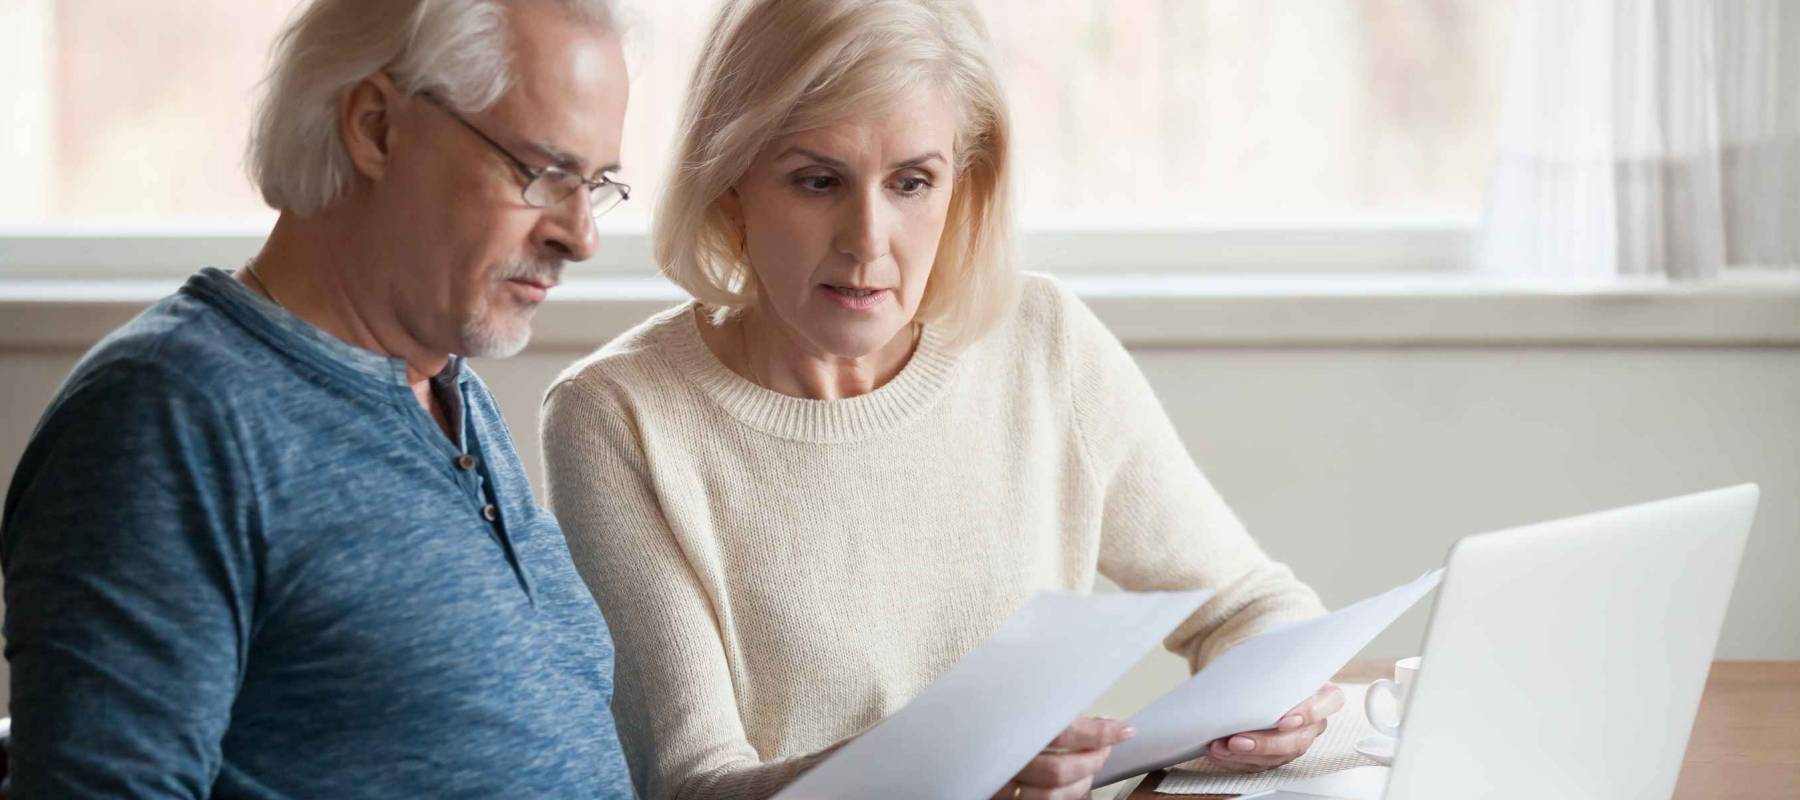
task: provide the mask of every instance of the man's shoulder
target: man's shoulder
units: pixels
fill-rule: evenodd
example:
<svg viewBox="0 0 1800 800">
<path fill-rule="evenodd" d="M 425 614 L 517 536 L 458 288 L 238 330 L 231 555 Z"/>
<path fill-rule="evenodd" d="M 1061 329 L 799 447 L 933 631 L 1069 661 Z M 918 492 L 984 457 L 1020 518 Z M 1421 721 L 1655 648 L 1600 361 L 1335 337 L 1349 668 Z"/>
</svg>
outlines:
<svg viewBox="0 0 1800 800">
<path fill-rule="evenodd" d="M 122 327 L 113 331 L 82 356 L 61 390 L 59 398 L 79 393 L 94 384 L 103 384 L 114 390 L 124 390 L 147 399 L 170 391 L 227 392 L 226 384 L 239 380 L 257 361 L 252 351 L 254 342 L 244 329 L 204 300 L 185 292 L 178 292 L 157 302 Z"/>
<path fill-rule="evenodd" d="M 130 322 L 108 335 L 82 358 L 44 412 L 16 467 L 7 501 L 8 517 L 20 497 L 46 468 L 66 480 L 55 491 L 79 489 L 67 476 L 94 477 L 111 487 L 118 499 L 135 492 L 155 492 L 157 482 L 107 481 L 99 477 L 189 463 L 215 465 L 237 453 L 237 419 L 232 412 L 232 398 L 244 393 L 208 379 L 229 369 L 229 348 L 201 301 L 179 293 L 158 302 Z"/>
</svg>

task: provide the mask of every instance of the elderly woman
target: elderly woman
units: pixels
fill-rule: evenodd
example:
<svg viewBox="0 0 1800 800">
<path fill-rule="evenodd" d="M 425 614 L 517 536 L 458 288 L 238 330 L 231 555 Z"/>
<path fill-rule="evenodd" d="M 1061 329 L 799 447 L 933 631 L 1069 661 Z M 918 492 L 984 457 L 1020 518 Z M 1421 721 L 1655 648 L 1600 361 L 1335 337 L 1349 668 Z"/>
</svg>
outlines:
<svg viewBox="0 0 1800 800">
<path fill-rule="evenodd" d="M 1089 591 L 1101 574 L 1132 590 L 1214 589 L 1216 594 L 1166 640 L 1195 667 L 1262 629 L 1322 612 L 1315 594 L 1262 552 L 1196 467 L 1128 353 L 1077 298 L 1046 277 L 1017 275 L 1010 257 L 1009 126 L 981 21 L 964 0 L 743 0 L 725 5 L 707 38 L 683 117 L 676 162 L 654 231 L 657 262 L 695 300 L 654 317 L 569 368 L 548 392 L 543 433 L 551 505 L 616 637 L 617 723 L 640 794 L 651 799 L 767 796 L 838 744 L 898 709 L 1041 589 Z M 1003 798 L 1081 797 L 1109 747 L 1129 733 L 1116 721 L 1079 720 L 998 794 Z M 1271 730 L 1216 741 L 1209 755 L 1230 770 L 1266 769 L 1302 754 L 1343 698 L 1329 685 Z"/>
</svg>

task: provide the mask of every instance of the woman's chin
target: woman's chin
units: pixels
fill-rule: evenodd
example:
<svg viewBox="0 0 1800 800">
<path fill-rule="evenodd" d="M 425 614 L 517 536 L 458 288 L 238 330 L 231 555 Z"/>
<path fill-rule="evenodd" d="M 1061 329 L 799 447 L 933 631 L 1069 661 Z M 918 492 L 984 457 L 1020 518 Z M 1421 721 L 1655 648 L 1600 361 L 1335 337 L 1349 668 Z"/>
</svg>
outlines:
<svg viewBox="0 0 1800 800">
<path fill-rule="evenodd" d="M 874 356 L 890 345 L 907 327 L 903 320 L 897 323 L 879 324 L 872 321 L 863 324 L 822 326 L 811 332 L 810 339 L 819 350 L 835 358 L 844 359 L 862 359 Z"/>
</svg>

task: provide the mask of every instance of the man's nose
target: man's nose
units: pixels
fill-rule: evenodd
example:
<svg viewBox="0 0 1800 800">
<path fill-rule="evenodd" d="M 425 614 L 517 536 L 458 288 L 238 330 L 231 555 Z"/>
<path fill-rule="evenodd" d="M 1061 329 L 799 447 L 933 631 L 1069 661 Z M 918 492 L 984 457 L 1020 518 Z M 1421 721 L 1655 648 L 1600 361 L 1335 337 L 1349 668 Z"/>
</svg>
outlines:
<svg viewBox="0 0 1800 800">
<path fill-rule="evenodd" d="M 569 261 L 584 261 L 593 256 L 597 249 L 597 234 L 587 191 L 576 191 L 559 203 L 544 209 L 540 223 L 533 231 L 533 243 L 541 250 L 552 252 Z"/>
</svg>

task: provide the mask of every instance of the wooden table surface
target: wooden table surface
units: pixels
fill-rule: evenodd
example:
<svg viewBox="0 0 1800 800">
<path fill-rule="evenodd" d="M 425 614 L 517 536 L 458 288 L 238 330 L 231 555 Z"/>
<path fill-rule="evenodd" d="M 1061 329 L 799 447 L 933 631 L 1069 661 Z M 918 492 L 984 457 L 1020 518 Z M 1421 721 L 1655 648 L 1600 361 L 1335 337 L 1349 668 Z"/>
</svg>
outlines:
<svg viewBox="0 0 1800 800">
<path fill-rule="evenodd" d="M 1710 673 L 1675 792 L 1674 800 L 1790 800 L 1800 797 L 1800 661 L 1760 662 L 1716 661 Z M 1391 672 L 1392 658 L 1355 661 L 1335 678 L 1341 683 L 1365 683 Z M 1164 775 L 1158 771 L 1147 776 L 1125 800 L 1224 800 L 1235 795 L 1169 795 L 1153 791 Z"/>
</svg>

